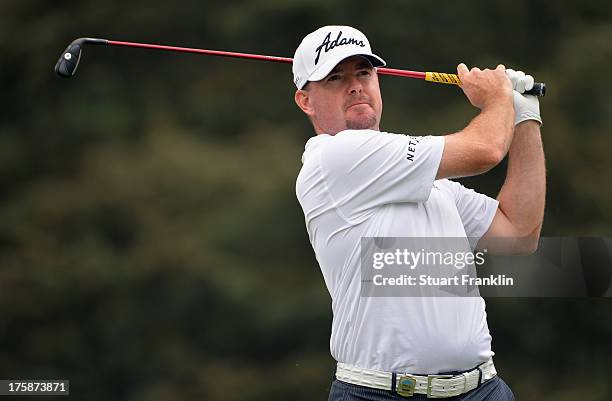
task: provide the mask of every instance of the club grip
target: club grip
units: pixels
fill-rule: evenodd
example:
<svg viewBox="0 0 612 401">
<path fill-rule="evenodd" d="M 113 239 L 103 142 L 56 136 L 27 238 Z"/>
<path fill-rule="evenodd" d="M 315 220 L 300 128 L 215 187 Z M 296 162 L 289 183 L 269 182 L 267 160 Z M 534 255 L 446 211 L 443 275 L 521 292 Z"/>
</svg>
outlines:
<svg viewBox="0 0 612 401">
<path fill-rule="evenodd" d="M 425 80 L 431 82 L 446 84 L 457 85 L 461 85 L 458 75 L 454 74 L 443 73 L 433 72 L 425 72 Z M 528 91 L 526 91 L 522 94 L 529 95 L 534 95 L 540 97 L 545 96 L 546 92 L 546 87 L 545 83 L 534 83 L 533 88 Z"/>
<path fill-rule="evenodd" d="M 546 92 L 546 84 L 544 83 L 534 83 L 534 84 L 533 88 L 529 90 L 524 92 L 523 94 L 528 95 L 532 95 L 541 97 L 545 96 Z"/>
</svg>

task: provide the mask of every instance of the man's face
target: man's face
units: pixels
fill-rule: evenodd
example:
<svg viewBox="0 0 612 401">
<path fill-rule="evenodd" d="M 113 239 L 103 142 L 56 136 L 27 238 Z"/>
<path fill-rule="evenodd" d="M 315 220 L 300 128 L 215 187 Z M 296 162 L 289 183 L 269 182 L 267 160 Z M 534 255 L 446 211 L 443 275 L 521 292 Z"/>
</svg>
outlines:
<svg viewBox="0 0 612 401">
<path fill-rule="evenodd" d="M 324 133 L 332 135 L 347 129 L 368 129 L 379 130 L 379 126 L 382 112 L 382 102 L 377 73 L 368 60 L 359 56 L 352 56 L 339 63 L 323 80 L 315 82 L 309 82 L 305 90 L 297 90 L 295 97 L 296 103 L 311 118 L 316 134 Z"/>
</svg>

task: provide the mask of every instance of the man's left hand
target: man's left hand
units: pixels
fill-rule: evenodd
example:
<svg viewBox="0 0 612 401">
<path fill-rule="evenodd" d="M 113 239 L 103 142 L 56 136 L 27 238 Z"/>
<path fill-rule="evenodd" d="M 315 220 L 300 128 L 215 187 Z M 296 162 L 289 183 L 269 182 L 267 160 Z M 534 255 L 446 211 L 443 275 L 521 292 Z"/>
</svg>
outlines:
<svg viewBox="0 0 612 401">
<path fill-rule="evenodd" d="M 540 116 L 539 102 L 536 96 L 530 95 L 523 95 L 524 92 L 533 88 L 534 80 L 532 76 L 528 75 L 521 71 L 516 71 L 512 69 L 506 69 L 506 73 L 512 84 L 513 88 L 513 95 L 515 114 L 515 126 L 524 121 L 531 120 L 537 121 L 542 125 L 542 120 Z"/>
</svg>

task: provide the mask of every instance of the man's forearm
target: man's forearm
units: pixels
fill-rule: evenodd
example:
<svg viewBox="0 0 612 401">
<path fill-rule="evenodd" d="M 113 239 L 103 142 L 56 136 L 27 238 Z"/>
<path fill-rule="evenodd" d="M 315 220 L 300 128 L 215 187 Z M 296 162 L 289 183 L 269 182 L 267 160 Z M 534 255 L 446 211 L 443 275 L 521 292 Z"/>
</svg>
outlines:
<svg viewBox="0 0 612 401">
<path fill-rule="evenodd" d="M 445 136 L 445 143 L 442 158 L 437 172 L 436 179 L 461 177 L 477 175 L 487 172 L 501 162 L 507 153 L 513 137 L 514 128 L 513 124 L 514 114 L 511 103 L 507 101 L 507 105 L 502 103 L 483 111 L 471 121 L 469 125 L 460 132 Z"/>
<path fill-rule="evenodd" d="M 504 213 L 516 230 L 516 235 L 521 237 L 532 236 L 538 237 L 542 226 L 544 211 L 546 184 L 545 171 L 545 161 L 539 123 L 529 120 L 516 125 L 513 141 L 508 151 L 508 167 L 506 179 L 498 196 L 500 210 Z"/>
</svg>

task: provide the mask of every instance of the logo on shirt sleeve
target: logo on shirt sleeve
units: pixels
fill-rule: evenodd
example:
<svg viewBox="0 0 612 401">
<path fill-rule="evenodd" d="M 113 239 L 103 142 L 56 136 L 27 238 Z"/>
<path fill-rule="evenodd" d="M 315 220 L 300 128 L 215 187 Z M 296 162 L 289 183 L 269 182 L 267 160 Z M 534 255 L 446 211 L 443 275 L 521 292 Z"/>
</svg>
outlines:
<svg viewBox="0 0 612 401">
<path fill-rule="evenodd" d="M 422 138 L 407 135 L 409 139 L 407 155 L 406 154 L 406 159 L 411 162 L 413 162 L 415 157 L 416 151 L 416 147 L 421 140 Z"/>
</svg>

